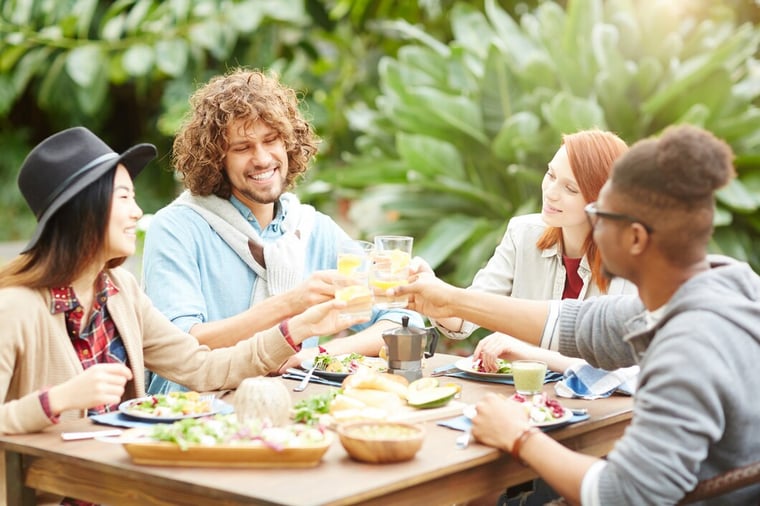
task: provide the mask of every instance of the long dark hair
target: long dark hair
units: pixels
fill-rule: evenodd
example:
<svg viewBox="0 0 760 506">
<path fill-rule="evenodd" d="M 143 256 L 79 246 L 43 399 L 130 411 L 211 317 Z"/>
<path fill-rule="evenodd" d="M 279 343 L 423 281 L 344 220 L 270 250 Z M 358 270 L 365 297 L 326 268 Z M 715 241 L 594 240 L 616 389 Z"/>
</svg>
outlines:
<svg viewBox="0 0 760 506">
<path fill-rule="evenodd" d="M 34 288 L 68 286 L 93 263 L 99 261 L 105 246 L 107 229 L 110 217 L 115 172 L 114 168 L 85 188 L 56 212 L 51 218 L 36 245 L 27 252 L 18 256 L 0 269 L 0 287 L 19 286 Z M 108 261 L 105 267 L 111 268 L 122 264 L 126 258 L 122 257 Z"/>
</svg>

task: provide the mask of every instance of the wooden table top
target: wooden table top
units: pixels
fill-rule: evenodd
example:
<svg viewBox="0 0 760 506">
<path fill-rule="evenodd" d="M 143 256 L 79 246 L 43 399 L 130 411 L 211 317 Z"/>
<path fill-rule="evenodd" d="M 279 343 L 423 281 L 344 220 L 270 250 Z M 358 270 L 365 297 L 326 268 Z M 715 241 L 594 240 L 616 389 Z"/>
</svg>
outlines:
<svg viewBox="0 0 760 506">
<path fill-rule="evenodd" d="M 331 505 L 354 504 L 430 504 L 463 502 L 536 477 L 533 471 L 514 462 L 508 455 L 476 443 L 464 450 L 455 449 L 455 438 L 460 432 L 436 425 L 435 421 L 425 421 L 426 437 L 422 448 L 413 460 L 401 463 L 378 465 L 361 463 L 351 460 L 336 437 L 318 467 L 278 469 L 252 468 L 164 467 L 133 464 L 122 445 L 91 440 L 63 442 L 60 436 L 61 432 L 106 429 L 85 419 L 53 426 L 41 433 L 0 437 L 0 447 L 6 451 L 6 466 L 9 504 L 20 504 L 30 490 L 13 486 L 12 480 L 19 481 L 20 472 L 27 487 L 107 503 L 130 504 L 198 504 L 201 498 L 215 504 Z M 590 420 L 559 428 L 549 434 L 571 448 L 597 456 L 605 455 L 620 436 L 631 418 L 632 398 L 614 395 L 609 398 L 592 401 L 561 399 L 567 407 L 588 407 Z M 452 378 L 463 386 L 461 402 L 474 403 L 487 392 L 513 393 L 513 386 Z M 427 375 L 436 367 L 454 362 L 458 357 L 438 354 L 426 361 L 424 371 Z M 294 401 L 325 391 L 328 387 L 311 384 L 303 393 L 293 393 Z M 283 379 L 291 390 L 298 382 Z M 550 384 L 546 390 L 554 395 Z"/>
</svg>

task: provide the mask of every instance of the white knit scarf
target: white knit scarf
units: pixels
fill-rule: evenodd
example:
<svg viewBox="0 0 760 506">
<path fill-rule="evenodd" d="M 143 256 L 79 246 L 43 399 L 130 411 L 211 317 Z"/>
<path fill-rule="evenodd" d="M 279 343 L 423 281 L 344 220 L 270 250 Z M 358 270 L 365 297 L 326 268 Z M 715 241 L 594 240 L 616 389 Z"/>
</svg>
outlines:
<svg viewBox="0 0 760 506">
<path fill-rule="evenodd" d="M 257 274 L 258 278 L 254 284 L 251 296 L 251 305 L 272 296 L 283 293 L 293 288 L 304 279 L 306 247 L 314 222 L 316 211 L 312 206 L 302 204 L 294 194 L 284 193 L 280 198 L 283 207 L 287 209 L 287 213 L 282 223 L 283 236 L 275 241 L 263 241 L 255 229 L 229 201 L 213 195 L 207 196 L 194 196 L 187 189 L 171 204 L 186 206 L 196 211 L 251 269 Z M 262 246 L 266 268 L 255 261 L 248 245 L 249 240 Z"/>
</svg>

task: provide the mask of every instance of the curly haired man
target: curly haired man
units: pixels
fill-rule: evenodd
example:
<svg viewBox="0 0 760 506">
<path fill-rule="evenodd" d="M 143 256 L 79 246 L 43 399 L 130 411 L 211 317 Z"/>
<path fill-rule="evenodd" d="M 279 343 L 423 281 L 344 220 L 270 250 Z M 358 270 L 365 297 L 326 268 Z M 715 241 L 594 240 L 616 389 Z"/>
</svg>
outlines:
<svg viewBox="0 0 760 506">
<path fill-rule="evenodd" d="M 211 348 L 230 346 L 258 331 L 334 297 L 334 282 L 338 243 L 350 237 L 331 218 L 302 203 L 290 192 L 316 155 L 319 139 L 298 109 L 299 99 L 294 90 L 282 84 L 275 76 L 258 71 L 239 68 L 212 79 L 196 91 L 190 99 L 191 109 L 173 144 L 173 166 L 181 176 L 186 190 L 151 219 L 144 250 L 143 271 L 146 293 L 170 320 Z M 352 336 L 332 339 L 324 345 L 330 354 L 354 352 L 375 356 L 383 345 L 381 333 L 399 323 L 403 314 L 410 314 L 417 325 L 423 322 L 419 315 L 401 310 L 375 311 L 370 322 L 359 327 Z M 182 388 L 159 377 L 152 378 L 149 393 L 160 393 Z M 280 373 L 314 354 L 314 349 L 304 349 L 282 366 Z"/>
</svg>

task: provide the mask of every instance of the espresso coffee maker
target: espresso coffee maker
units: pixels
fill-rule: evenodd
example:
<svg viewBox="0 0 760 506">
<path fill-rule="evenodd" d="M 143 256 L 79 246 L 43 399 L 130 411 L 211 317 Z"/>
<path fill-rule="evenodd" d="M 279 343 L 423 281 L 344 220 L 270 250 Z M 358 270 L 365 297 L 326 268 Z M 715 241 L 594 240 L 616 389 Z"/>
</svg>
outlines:
<svg viewBox="0 0 760 506">
<path fill-rule="evenodd" d="M 401 327 L 383 333 L 382 336 L 387 346 L 388 364 L 389 372 L 403 376 L 410 382 L 422 377 L 422 359 L 432 357 L 435 352 L 439 335 L 437 329 L 433 327 L 419 328 L 409 326 L 409 316 L 403 316 Z"/>
</svg>

